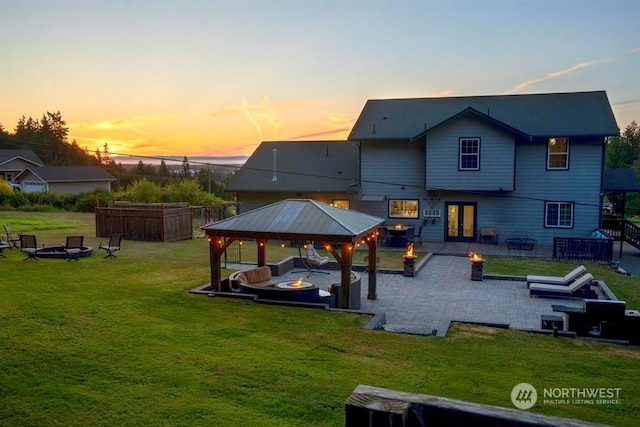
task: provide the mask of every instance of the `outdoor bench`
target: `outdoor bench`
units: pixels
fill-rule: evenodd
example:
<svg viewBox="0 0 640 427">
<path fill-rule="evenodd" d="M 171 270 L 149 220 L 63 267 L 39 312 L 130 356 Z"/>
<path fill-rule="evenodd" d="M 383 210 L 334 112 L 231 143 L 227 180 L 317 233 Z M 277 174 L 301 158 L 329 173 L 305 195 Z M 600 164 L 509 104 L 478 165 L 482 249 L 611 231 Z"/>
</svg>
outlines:
<svg viewBox="0 0 640 427">
<path fill-rule="evenodd" d="M 531 234 L 525 231 L 518 231 L 504 241 L 507 243 L 508 249 L 519 249 L 532 250 L 535 245 L 537 241 Z"/>
</svg>

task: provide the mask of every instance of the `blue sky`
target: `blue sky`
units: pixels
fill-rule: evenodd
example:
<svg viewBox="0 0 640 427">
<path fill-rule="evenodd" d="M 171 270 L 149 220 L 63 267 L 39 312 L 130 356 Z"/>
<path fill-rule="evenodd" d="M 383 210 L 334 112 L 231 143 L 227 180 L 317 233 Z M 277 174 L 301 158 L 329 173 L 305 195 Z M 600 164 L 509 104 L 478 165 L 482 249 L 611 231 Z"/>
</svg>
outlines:
<svg viewBox="0 0 640 427">
<path fill-rule="evenodd" d="M 60 111 L 70 127 L 70 136 L 91 151 L 107 142 L 112 152 L 133 154 L 226 155 L 250 154 L 262 140 L 315 139 L 344 139 L 367 99 L 606 90 L 621 130 L 633 120 L 640 123 L 640 2 L 631 0 L 395 1 L 367 0 L 317 1 L 240 0 L 228 1 L 94 1 L 0 0 L 0 52 L 0 123 L 12 131 L 20 115 L 39 117 L 47 111 Z"/>
</svg>

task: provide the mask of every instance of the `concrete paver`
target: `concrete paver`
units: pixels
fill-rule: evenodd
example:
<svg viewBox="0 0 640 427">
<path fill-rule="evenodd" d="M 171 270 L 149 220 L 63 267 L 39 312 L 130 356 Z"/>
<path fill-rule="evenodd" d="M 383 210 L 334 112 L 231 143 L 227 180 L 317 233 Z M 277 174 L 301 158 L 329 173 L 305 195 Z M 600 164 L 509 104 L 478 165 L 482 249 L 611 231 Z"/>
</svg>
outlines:
<svg viewBox="0 0 640 427">
<path fill-rule="evenodd" d="M 567 299 L 530 297 L 525 281 L 490 279 L 475 281 L 470 280 L 470 263 L 466 257 L 436 255 L 431 258 L 415 277 L 406 277 L 400 274 L 378 274 L 377 283 L 377 299 L 373 300 L 367 299 L 368 289 L 368 277 L 366 273 L 361 274 L 362 279 L 360 311 L 372 313 L 385 313 L 386 321 L 384 328 L 391 331 L 430 331 L 436 329 L 439 336 L 447 332 L 441 329 L 452 321 L 461 321 L 491 324 L 505 324 L 514 329 L 528 330 L 540 328 L 540 316 L 544 314 L 553 314 L 551 303 L 573 306 L 580 306 L 581 302 L 574 299 Z M 309 280 L 326 290 L 330 284 L 339 282 L 339 274 L 333 271 L 330 275 L 312 274 Z"/>
</svg>

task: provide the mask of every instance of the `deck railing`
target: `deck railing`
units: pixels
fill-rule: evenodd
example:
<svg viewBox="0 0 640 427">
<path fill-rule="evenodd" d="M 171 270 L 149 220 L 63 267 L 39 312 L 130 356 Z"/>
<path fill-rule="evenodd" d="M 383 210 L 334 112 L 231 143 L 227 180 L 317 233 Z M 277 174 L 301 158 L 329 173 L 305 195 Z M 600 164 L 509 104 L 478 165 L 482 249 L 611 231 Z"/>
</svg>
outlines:
<svg viewBox="0 0 640 427">
<path fill-rule="evenodd" d="M 613 247 L 614 239 L 609 237 L 599 238 L 554 237 L 553 242 L 553 257 L 557 259 L 580 260 L 602 262 L 611 262 L 613 259 Z"/>
</svg>

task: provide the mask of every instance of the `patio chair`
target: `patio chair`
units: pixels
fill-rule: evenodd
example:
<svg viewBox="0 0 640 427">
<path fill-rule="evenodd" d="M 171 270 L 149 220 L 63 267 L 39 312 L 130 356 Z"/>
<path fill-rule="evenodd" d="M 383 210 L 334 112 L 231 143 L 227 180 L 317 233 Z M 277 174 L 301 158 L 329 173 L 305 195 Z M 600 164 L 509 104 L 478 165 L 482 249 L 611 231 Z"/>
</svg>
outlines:
<svg viewBox="0 0 640 427">
<path fill-rule="evenodd" d="M 0 240 L 0 257 L 6 258 L 6 254 L 5 256 L 3 252 L 5 248 L 6 249 L 10 248 L 10 247 L 4 240 Z"/>
<path fill-rule="evenodd" d="M 19 243 L 20 239 L 18 238 L 14 238 L 11 231 L 10 227 L 6 225 L 4 225 L 4 229 L 7 237 L 6 242 L 9 246 L 9 248 L 19 248 Z"/>
<path fill-rule="evenodd" d="M 110 236 L 109 241 L 106 245 L 99 244 L 98 248 L 105 250 L 107 254 L 104 258 L 111 257 L 117 258 L 113 253 L 121 249 L 121 242 L 123 238 L 123 234 L 115 234 Z"/>
<path fill-rule="evenodd" d="M 414 234 L 410 242 L 415 244 L 413 245 L 416 246 L 421 247 L 423 243 L 422 234 L 423 226 L 422 224 Z"/>
<path fill-rule="evenodd" d="M 562 298 L 569 297 L 597 297 L 594 291 L 590 287 L 593 277 L 590 273 L 586 273 L 568 285 L 558 285 L 542 283 L 531 283 L 529 287 L 529 292 L 530 296 L 537 296 L 558 297 Z"/>
<path fill-rule="evenodd" d="M 557 285 L 568 285 L 575 280 L 581 275 L 587 271 L 584 265 L 580 265 L 562 277 L 554 276 L 527 275 L 527 288 L 532 283 L 541 283 Z"/>
<path fill-rule="evenodd" d="M 68 258 L 67 261 L 76 260 L 74 261 L 79 261 L 80 254 L 84 246 L 83 242 L 84 236 L 66 236 L 66 242 L 64 248 Z"/>
<path fill-rule="evenodd" d="M 379 234 L 378 235 L 378 245 L 381 246 L 388 246 L 389 242 L 389 234 L 386 227 L 382 227 L 378 229 Z"/>
<path fill-rule="evenodd" d="M 35 235 L 28 235 L 20 234 L 19 237 L 20 247 L 20 251 L 28 255 L 22 261 L 31 260 L 38 260 L 37 255 L 39 249 L 37 244 L 37 240 Z"/>
<path fill-rule="evenodd" d="M 302 270 L 292 271 L 292 273 L 303 272 L 307 272 L 307 278 L 313 273 L 330 274 L 330 272 L 321 270 L 313 269 L 313 267 L 317 267 L 329 263 L 329 257 L 320 256 L 310 241 L 306 246 L 306 251 L 307 255 L 306 258 L 302 257 L 301 250 L 301 246 L 298 247 L 301 261 L 306 270 Z"/>
</svg>

